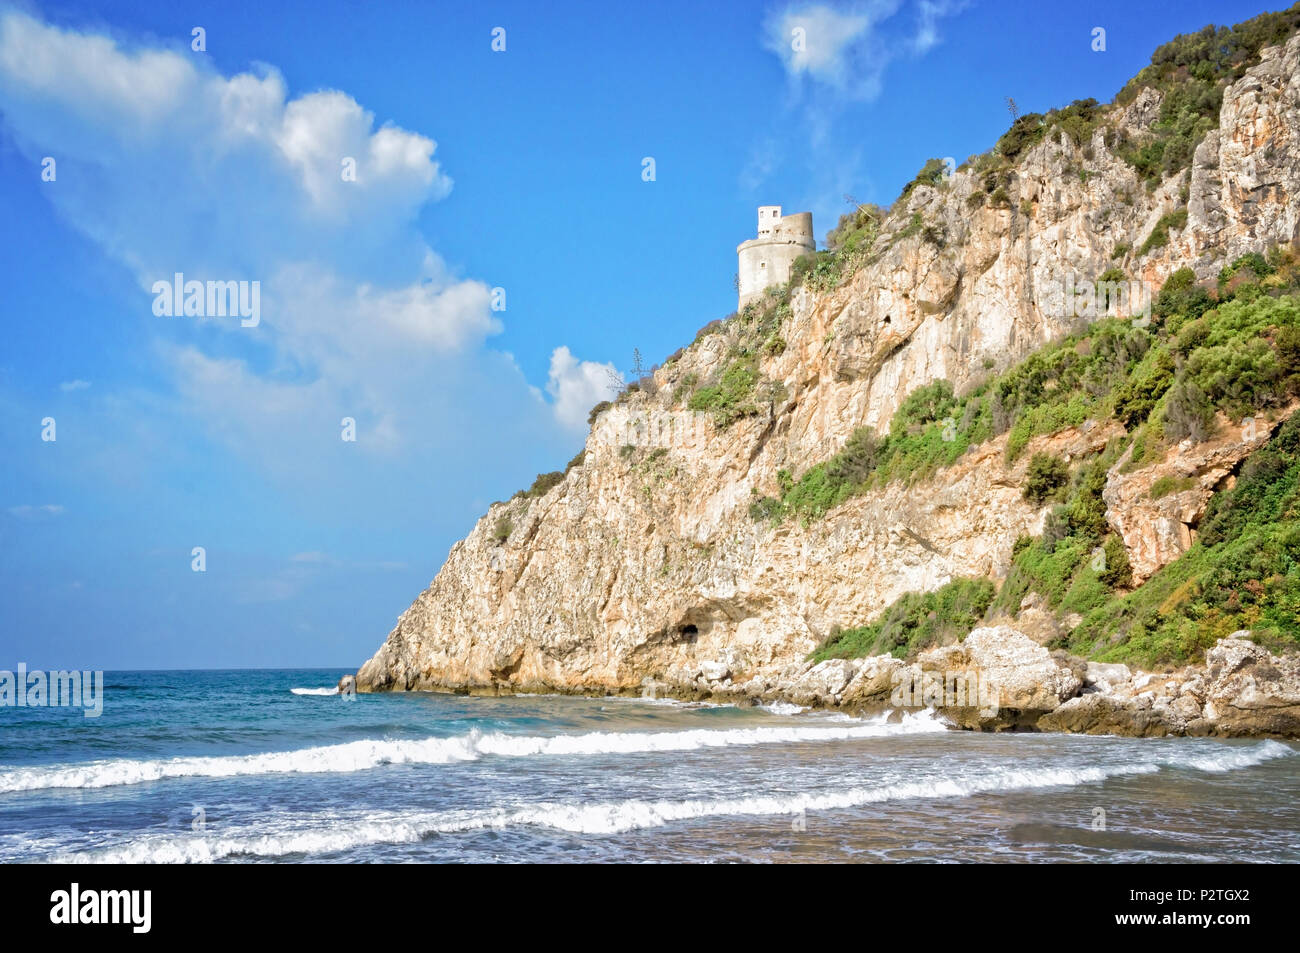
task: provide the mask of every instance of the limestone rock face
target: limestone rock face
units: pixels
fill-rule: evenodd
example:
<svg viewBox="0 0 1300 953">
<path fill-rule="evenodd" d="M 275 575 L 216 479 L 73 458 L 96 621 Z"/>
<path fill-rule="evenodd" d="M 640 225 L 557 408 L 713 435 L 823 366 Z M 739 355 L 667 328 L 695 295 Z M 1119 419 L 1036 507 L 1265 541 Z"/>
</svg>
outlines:
<svg viewBox="0 0 1300 953">
<path fill-rule="evenodd" d="M 1091 693 L 1071 699 L 1055 710 L 1042 716 L 1037 723 L 1040 730 L 1087 734 L 1105 734 L 1142 737 L 1162 737 L 1171 734 L 1171 729 L 1162 716 L 1149 702 L 1141 704 L 1099 693 Z"/>
<path fill-rule="evenodd" d="M 1070 667 L 1061 664 L 1043 647 L 1027 636 L 1005 625 L 976 628 L 959 644 L 927 650 L 917 657 L 921 669 L 947 676 L 958 673 L 966 676 L 966 684 L 984 685 L 983 698 L 966 699 L 967 704 L 938 706 L 964 727 L 996 728 L 1033 726 L 1041 715 L 1054 710 L 1078 692 L 1082 683 Z M 994 704 L 983 704 L 984 699 L 992 700 Z"/>
<path fill-rule="evenodd" d="M 1215 274 L 1223 259 L 1296 237 L 1300 183 L 1300 37 L 1273 51 L 1225 93 L 1220 129 L 1200 144 L 1191 172 L 1149 193 L 1101 130 L 1081 150 L 1065 137 L 1049 137 L 1024 153 L 1011 183 L 1009 208 L 971 201 L 983 183 L 963 170 L 937 187 L 917 186 L 889 219 L 862 267 L 824 295 L 798 289 L 779 333 L 786 346 L 761 357 L 760 371 L 774 386 L 753 413 L 723 427 L 683 406 L 688 387 L 726 366 L 735 331 L 705 334 L 642 389 L 599 415 L 586 443 L 584 461 L 541 497 L 493 505 L 465 539 L 455 544 L 433 582 L 400 617 L 381 648 L 357 673 L 357 690 L 641 692 L 648 683 L 686 694 L 731 693 L 757 698 L 804 674 L 804 659 L 835 626 L 861 626 L 906 592 L 932 590 L 956 577 L 1003 577 L 1017 536 L 1040 533 L 1046 512 L 1021 498 L 1025 462 L 1037 448 L 1067 454 L 1098 449 L 1113 430 L 1097 425 L 1037 439 L 1013 466 L 1004 461 L 1005 437 L 980 446 L 920 485 L 894 484 L 843 503 L 820 520 L 772 525 L 748 515 L 755 497 L 778 494 L 780 471 L 796 474 L 837 452 L 860 425 L 884 429 L 908 392 L 943 377 L 961 392 L 1081 324 L 1059 306 L 1062 282 L 1096 277 L 1113 264 L 1157 287 L 1176 268 L 1190 264 L 1202 278 Z M 1196 477 L 1195 491 L 1150 502 L 1151 474 L 1117 475 L 1107 489 L 1108 517 L 1124 537 L 1133 565 L 1146 574 L 1184 549 L 1206 497 L 1243 447 L 1180 448 L 1159 466 Z M 879 697 L 886 668 L 830 664 L 800 689 L 808 698 L 847 701 Z M 1146 257 L 1114 254 L 1121 242 L 1138 249 L 1160 216 L 1176 208 L 1188 186 L 1188 225 Z M 1035 654 L 1046 680 L 1038 694 L 1006 671 L 1013 698 L 1031 710 L 1068 690 L 1066 678 Z M 1124 132 L 1139 141 L 1159 113 L 1159 95 L 1147 90 L 1122 112 Z M 973 635 L 962 651 L 997 653 Z"/>
<path fill-rule="evenodd" d="M 1037 719 L 1038 730 L 1134 736 L 1163 736 L 1167 735 L 1300 737 L 1300 655 L 1276 656 L 1241 633 L 1220 640 L 1207 652 L 1205 663 L 1174 675 L 1147 674 L 1130 675 L 1126 666 L 1089 663 L 1084 692 Z"/>
<path fill-rule="evenodd" d="M 1169 450 L 1164 459 L 1125 474 L 1132 448 L 1109 470 L 1103 494 L 1109 524 L 1123 538 L 1133 572 L 1134 583 L 1140 583 L 1187 551 L 1196 537 L 1195 527 L 1204 514 L 1212 494 L 1232 480 L 1230 475 L 1245 458 L 1269 440 L 1275 428 L 1297 408 L 1293 403 L 1270 417 L 1261 415 L 1242 422 L 1229 421 L 1220 414 L 1215 436 L 1199 444 L 1186 440 Z M 1174 490 L 1153 499 L 1153 489 L 1159 480 L 1174 481 Z"/>
<path fill-rule="evenodd" d="M 1274 656 L 1262 647 L 1243 638 L 1234 637 L 1221 640 L 1206 653 L 1207 683 L 1205 690 L 1204 717 L 1215 726 L 1214 733 L 1222 735 L 1271 735 L 1295 737 L 1300 734 L 1300 659 L 1295 656 Z"/>
</svg>

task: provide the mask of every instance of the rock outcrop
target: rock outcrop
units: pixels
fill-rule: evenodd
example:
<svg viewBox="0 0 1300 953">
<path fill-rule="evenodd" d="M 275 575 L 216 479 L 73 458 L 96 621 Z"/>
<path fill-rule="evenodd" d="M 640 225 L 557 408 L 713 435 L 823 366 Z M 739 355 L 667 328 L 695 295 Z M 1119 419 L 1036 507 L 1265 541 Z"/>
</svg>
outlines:
<svg viewBox="0 0 1300 953">
<path fill-rule="evenodd" d="M 1243 460 L 1269 440 L 1276 427 L 1297 408 L 1293 403 L 1271 416 L 1258 415 L 1243 421 L 1230 421 L 1220 415 L 1215 436 L 1198 444 L 1189 439 L 1170 449 L 1163 460 L 1126 473 L 1132 447 L 1111 467 L 1103 493 L 1109 524 L 1124 540 L 1135 583 L 1141 583 L 1163 566 L 1183 555 L 1195 540 L 1195 528 L 1215 491 L 1233 486 L 1233 474 Z M 1153 494 L 1162 479 L 1168 483 L 1167 493 Z"/>
<path fill-rule="evenodd" d="M 784 696 L 811 704 L 867 703 L 895 675 L 893 660 L 826 663 L 810 670 L 804 659 L 835 626 L 866 624 L 906 591 L 930 591 L 957 577 L 1003 577 L 1017 536 L 1041 533 L 1046 512 L 1021 496 L 1027 458 L 1038 448 L 1066 456 L 1094 453 L 1115 433 L 1114 424 L 1089 424 L 1036 440 L 1014 465 L 1005 463 L 1005 436 L 978 447 L 918 485 L 895 483 L 847 501 L 811 523 L 754 521 L 748 507 L 758 496 L 778 494 L 783 471 L 797 473 L 837 452 L 860 425 L 885 430 L 906 393 L 942 377 L 963 391 L 1079 326 L 1052 295 L 1067 280 L 1094 278 L 1116 263 L 1155 286 L 1185 264 L 1207 279 L 1229 257 L 1296 239 L 1300 177 L 1300 36 L 1272 50 L 1224 95 L 1220 127 L 1200 144 L 1190 171 L 1149 192 L 1101 129 L 1081 148 L 1064 135 L 1051 135 L 1019 157 L 1005 208 L 971 201 L 983 185 L 972 172 L 959 171 L 939 186 L 918 185 L 890 216 L 863 266 L 827 294 L 796 289 L 778 335 L 784 347 L 764 349 L 759 368 L 771 386 L 755 412 L 723 427 L 682 404 L 691 382 L 714 377 L 738 343 L 731 330 L 706 335 L 594 421 L 582 461 L 544 494 L 492 505 L 357 674 L 357 690 L 640 692 L 648 683 L 682 695 Z M 1124 539 L 1139 579 L 1186 550 L 1206 499 L 1271 429 L 1263 424 L 1251 440 L 1177 447 L 1159 465 L 1125 475 L 1118 464 L 1106 488 L 1107 518 Z M 1013 720 L 962 716 L 970 725 L 1088 730 L 1114 722 L 1108 702 L 1069 697 L 1084 674 L 1019 642 L 976 633 L 957 646 L 942 647 L 934 664 L 963 669 L 986 664 L 1006 677 Z M 1269 731 L 1291 718 L 1285 691 L 1254 707 L 1233 706 L 1206 689 L 1171 698 L 1158 724 L 1254 724 Z M 1140 141 L 1159 114 L 1159 94 L 1147 88 L 1116 119 L 1124 136 Z M 1184 202 L 1189 215 L 1165 246 L 1138 257 L 1137 250 L 1160 218 Z M 1171 473 L 1193 481 L 1175 493 L 1151 500 L 1153 481 Z M 998 658 L 1033 660 L 1033 677 L 1015 677 L 1019 663 Z"/>
<path fill-rule="evenodd" d="M 1218 641 L 1207 653 L 1205 665 L 1192 667 L 1177 675 L 1129 674 L 1125 666 L 1108 666 L 1104 672 L 1090 664 L 1084 693 L 1067 701 L 1038 720 L 1039 730 L 1142 736 L 1188 735 L 1300 737 L 1300 655 L 1277 656 L 1246 638 L 1246 631 Z"/>
</svg>

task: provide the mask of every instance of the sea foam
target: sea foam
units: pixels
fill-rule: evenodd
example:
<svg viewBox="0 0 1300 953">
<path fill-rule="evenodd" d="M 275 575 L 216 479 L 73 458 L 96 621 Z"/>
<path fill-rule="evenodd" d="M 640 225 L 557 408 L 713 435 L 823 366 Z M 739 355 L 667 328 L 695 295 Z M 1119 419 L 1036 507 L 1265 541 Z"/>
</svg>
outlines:
<svg viewBox="0 0 1300 953">
<path fill-rule="evenodd" d="M 99 788 L 143 783 L 172 778 L 201 777 L 219 778 L 280 773 L 343 773 L 367 770 L 390 764 L 439 764 L 475 760 L 485 756 L 512 757 L 630 754 L 755 745 L 829 742 L 947 731 L 946 726 L 929 711 L 906 714 L 899 722 L 889 723 L 884 715 L 870 721 L 844 724 L 643 732 L 596 732 L 568 735 L 536 736 L 473 732 L 464 735 L 406 740 L 364 740 L 274 753 L 147 760 L 121 759 L 0 771 L 0 793 L 59 788 Z"/>
<path fill-rule="evenodd" d="M 228 858 L 326 854 L 379 844 L 414 843 L 431 837 L 521 826 L 539 827 L 592 836 L 612 836 L 630 831 L 714 818 L 742 816 L 763 817 L 848 809 L 901 800 L 950 799 L 986 794 L 1098 783 L 1113 777 L 1149 774 L 1168 768 L 1215 772 L 1244 768 L 1296 753 L 1283 744 L 1269 742 L 1213 753 L 1173 752 L 1153 760 L 1120 765 L 1067 768 L 990 768 L 967 764 L 966 773 L 876 786 L 854 786 L 808 793 L 683 800 L 628 799 L 585 803 L 546 803 L 470 811 L 286 814 L 269 818 L 260 828 L 219 834 L 149 833 L 122 845 L 49 856 L 56 862 L 111 863 L 209 862 Z"/>
</svg>

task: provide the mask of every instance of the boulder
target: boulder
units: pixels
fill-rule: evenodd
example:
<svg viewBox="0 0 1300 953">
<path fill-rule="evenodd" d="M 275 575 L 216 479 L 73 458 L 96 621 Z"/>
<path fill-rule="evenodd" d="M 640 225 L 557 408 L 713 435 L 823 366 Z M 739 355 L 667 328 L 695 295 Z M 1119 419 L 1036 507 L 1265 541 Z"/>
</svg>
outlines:
<svg viewBox="0 0 1300 953">
<path fill-rule="evenodd" d="M 1097 735 L 1102 734 L 1141 737 L 1155 737 L 1181 733 L 1181 726 L 1168 717 L 1166 712 L 1151 705 L 1149 700 L 1135 701 L 1112 697 L 1099 692 L 1093 692 L 1069 700 L 1054 710 L 1037 718 L 1038 730 Z"/>
<path fill-rule="evenodd" d="M 816 664 L 790 685 L 785 694 L 793 704 L 808 706 L 814 705 L 833 706 L 840 704 L 842 695 L 862 664 L 862 660 L 831 659 Z"/>
<path fill-rule="evenodd" d="M 1300 736 L 1300 655 L 1275 656 L 1262 646 L 1241 637 L 1247 633 L 1241 632 L 1220 640 L 1207 652 L 1204 715 L 1214 726 L 1214 734 L 1226 736 Z"/>
<path fill-rule="evenodd" d="M 727 662 L 719 660 L 701 662 L 700 669 L 701 677 L 708 682 L 720 682 L 727 678 L 731 674 L 729 666 Z"/>
<path fill-rule="evenodd" d="M 1115 663 L 1104 663 L 1089 661 L 1086 665 L 1086 672 L 1083 679 L 1083 684 L 1086 689 L 1108 693 L 1112 693 L 1117 689 L 1128 686 L 1132 679 L 1132 673 L 1127 665 Z"/>
<path fill-rule="evenodd" d="M 890 656 L 872 656 L 863 659 L 854 677 L 842 692 L 841 698 L 843 702 L 865 707 L 879 707 L 889 705 L 891 695 L 901 680 L 903 671 L 907 666 L 901 661 Z"/>
<path fill-rule="evenodd" d="M 949 712 L 962 726 L 983 728 L 1032 727 L 1040 715 L 1054 710 L 1080 690 L 1082 681 L 1069 665 L 1061 664 L 1048 650 L 1020 632 L 1006 625 L 976 628 L 960 644 L 924 651 L 918 658 L 922 670 L 941 674 L 964 673 L 968 683 L 991 687 L 995 699 L 997 714 L 988 714 L 988 705 L 953 706 L 966 709 Z"/>
</svg>

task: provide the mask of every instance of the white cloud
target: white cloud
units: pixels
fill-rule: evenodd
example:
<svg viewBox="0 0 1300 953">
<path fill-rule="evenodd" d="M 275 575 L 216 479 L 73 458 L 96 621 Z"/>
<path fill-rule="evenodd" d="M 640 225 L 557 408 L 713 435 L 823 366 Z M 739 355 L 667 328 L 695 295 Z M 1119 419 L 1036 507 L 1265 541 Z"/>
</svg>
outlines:
<svg viewBox="0 0 1300 953">
<path fill-rule="evenodd" d="M 107 36 L 50 26 L 21 12 L 0 12 L 0 121 L 27 157 L 57 156 L 59 178 L 44 191 L 63 217 L 133 272 L 141 289 L 139 314 L 171 379 L 182 412 L 200 417 L 209 432 L 269 470 L 319 471 L 323 456 L 338 450 L 341 417 L 357 419 L 356 451 L 389 454 L 457 442 L 468 421 L 456 403 L 473 395 L 469 411 L 489 419 L 542 413 L 517 368 L 482 346 L 503 327 L 491 310 L 489 282 L 458 276 L 428 244 L 414 223 L 422 205 L 446 197 L 453 183 L 435 160 L 436 142 L 425 135 L 382 124 L 344 91 L 328 90 L 291 97 L 282 76 L 269 66 L 227 77 L 187 51 L 130 47 Z M 242 329 L 238 320 L 154 317 L 151 286 L 179 271 L 189 280 L 259 280 L 262 323 Z M 536 440 L 554 438 L 555 431 L 532 425 Z M 341 174 L 348 159 L 356 160 L 355 182 Z"/>
<path fill-rule="evenodd" d="M 34 505 L 28 504 L 8 508 L 9 513 L 17 518 L 28 520 L 60 516 L 64 511 L 64 506 L 55 504 Z"/>
<path fill-rule="evenodd" d="M 325 553 L 318 551 L 309 551 L 295 554 L 291 558 L 291 562 L 320 564 L 331 560 Z"/>
<path fill-rule="evenodd" d="M 577 430 L 586 429 L 589 411 L 596 403 L 612 398 L 619 375 L 613 364 L 578 360 L 566 346 L 559 346 L 552 353 L 546 390 L 551 396 L 555 418 L 566 427 Z"/>
<path fill-rule="evenodd" d="M 924 53 L 939 43 L 938 20 L 959 12 L 967 6 L 966 0 L 918 0 L 918 27 L 912 42 L 913 52 L 919 55 Z"/>
<path fill-rule="evenodd" d="M 72 392 L 89 388 L 92 385 L 90 381 L 78 379 L 60 382 L 60 390 L 66 393 Z"/>
<path fill-rule="evenodd" d="M 853 98 L 870 99 L 879 92 L 881 75 L 888 57 L 886 51 L 880 48 L 875 29 L 881 21 L 895 14 L 900 0 L 873 0 L 841 9 L 826 3 L 794 4 L 769 16 L 765 25 L 764 46 L 780 58 L 788 74 L 795 80 L 806 76 Z"/>
<path fill-rule="evenodd" d="M 764 23 L 763 46 L 778 56 L 791 80 L 798 82 L 806 78 L 850 100 L 872 100 L 881 92 L 885 68 L 903 50 L 919 56 L 939 43 L 938 21 L 963 9 L 966 0 L 918 0 L 916 7 L 917 22 L 914 35 L 905 42 L 883 34 L 881 28 L 902 7 L 902 0 L 862 0 L 845 4 L 795 2 L 772 12 Z"/>
</svg>

